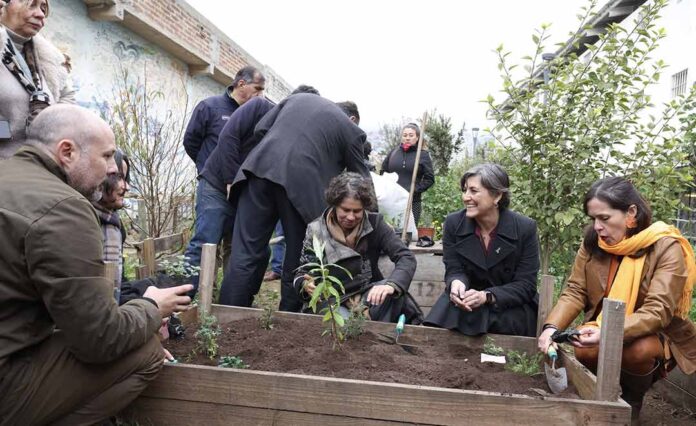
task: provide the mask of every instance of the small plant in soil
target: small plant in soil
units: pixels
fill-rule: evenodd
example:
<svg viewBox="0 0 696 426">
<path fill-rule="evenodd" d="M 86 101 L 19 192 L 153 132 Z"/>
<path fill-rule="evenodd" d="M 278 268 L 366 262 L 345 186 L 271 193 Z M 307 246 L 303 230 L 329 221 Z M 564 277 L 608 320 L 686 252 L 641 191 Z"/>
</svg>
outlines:
<svg viewBox="0 0 696 426">
<path fill-rule="evenodd" d="M 245 364 L 241 357 L 235 356 L 231 356 L 227 355 L 221 357 L 218 365 L 220 367 L 227 368 L 244 369 L 249 368 L 249 365 Z"/>
<path fill-rule="evenodd" d="M 343 331 L 345 323 L 344 319 L 338 312 L 341 294 L 345 294 L 345 289 L 341 281 L 330 273 L 330 268 L 335 268 L 343 270 L 351 280 L 352 276 L 349 271 L 339 265 L 324 263 L 324 253 L 325 243 L 321 241 L 315 234 L 313 237 L 313 251 L 316 258 L 316 262 L 305 263 L 301 268 L 309 270 L 309 274 L 313 277 L 316 287 L 310 300 L 309 305 L 315 314 L 317 311 L 317 303 L 321 301 L 326 302 L 326 307 L 322 308 L 319 313 L 323 315 L 323 321 L 326 326 L 323 335 L 330 334 L 333 341 L 333 349 L 339 348 L 345 337 Z"/>
<path fill-rule="evenodd" d="M 279 293 L 274 290 L 268 290 L 260 299 L 260 304 L 263 311 L 259 320 L 262 328 L 268 330 L 273 330 L 273 316 L 277 309 L 278 305 Z"/>
<path fill-rule="evenodd" d="M 505 354 L 505 353 L 504 349 L 500 347 L 495 345 L 494 340 L 489 337 L 487 337 L 484 343 L 483 349 L 483 353 L 490 355 L 496 356 L 500 356 Z"/>
<path fill-rule="evenodd" d="M 201 320 L 198 329 L 194 336 L 197 340 L 196 352 L 203 354 L 213 360 L 217 356 L 218 346 L 217 339 L 221 333 L 215 317 L 210 315 L 204 315 Z"/>
<path fill-rule="evenodd" d="M 349 317 L 345 320 L 344 333 L 346 338 L 351 339 L 358 339 L 360 335 L 364 333 L 365 322 L 367 318 L 365 314 L 366 306 L 361 303 L 356 307 L 352 309 Z"/>
<path fill-rule="evenodd" d="M 189 278 L 200 273 L 200 266 L 193 266 L 188 262 L 188 258 L 183 255 L 180 255 L 175 258 L 177 260 L 168 260 L 166 259 L 159 262 L 159 265 L 168 276 L 175 277 Z"/>
<path fill-rule="evenodd" d="M 540 373 L 541 371 L 542 354 L 538 353 L 531 355 L 512 350 L 507 352 L 507 363 L 505 364 L 505 368 L 510 371 L 528 376 L 532 376 Z"/>
</svg>

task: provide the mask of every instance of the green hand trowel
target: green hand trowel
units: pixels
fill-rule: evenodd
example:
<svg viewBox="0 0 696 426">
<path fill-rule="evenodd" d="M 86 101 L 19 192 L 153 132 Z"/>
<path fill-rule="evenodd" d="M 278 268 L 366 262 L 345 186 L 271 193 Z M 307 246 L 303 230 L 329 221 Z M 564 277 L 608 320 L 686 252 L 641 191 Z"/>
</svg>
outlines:
<svg viewBox="0 0 696 426">
<path fill-rule="evenodd" d="M 551 361 L 551 366 L 544 362 L 545 373 L 548 385 L 552 393 L 558 394 L 564 391 L 568 386 L 567 373 L 565 368 L 560 368 L 556 369 L 556 362 L 558 359 L 558 355 L 556 350 L 553 346 L 549 346 L 547 353 Z"/>
</svg>

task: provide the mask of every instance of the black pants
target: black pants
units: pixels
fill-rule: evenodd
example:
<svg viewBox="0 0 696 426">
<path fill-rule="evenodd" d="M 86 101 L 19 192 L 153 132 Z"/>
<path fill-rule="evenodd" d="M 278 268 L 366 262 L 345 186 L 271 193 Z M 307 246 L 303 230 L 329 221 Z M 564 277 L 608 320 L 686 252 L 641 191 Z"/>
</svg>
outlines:
<svg viewBox="0 0 696 426">
<path fill-rule="evenodd" d="M 261 264 L 264 270 L 268 262 L 268 251 L 267 246 L 278 220 L 280 220 L 285 233 L 286 249 L 282 272 L 280 310 L 299 312 L 302 306 L 299 296 L 292 286 L 295 271 L 298 266 L 307 224 L 289 200 L 283 187 L 270 181 L 251 175 L 240 190 L 234 226 L 230 258 L 223 280 L 220 295 L 220 304 L 249 307 L 260 288 L 263 277 L 258 272 Z"/>
</svg>

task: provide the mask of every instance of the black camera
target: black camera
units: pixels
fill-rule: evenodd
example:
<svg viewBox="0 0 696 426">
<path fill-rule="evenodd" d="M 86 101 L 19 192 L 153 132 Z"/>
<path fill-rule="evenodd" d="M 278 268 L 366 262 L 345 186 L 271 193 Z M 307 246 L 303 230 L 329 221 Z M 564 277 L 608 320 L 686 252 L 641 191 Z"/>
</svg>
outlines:
<svg viewBox="0 0 696 426">
<path fill-rule="evenodd" d="M 556 343 L 566 343 L 571 340 L 575 340 L 575 339 L 582 334 L 576 329 L 569 329 L 562 331 L 556 330 L 551 337 L 552 341 Z"/>
</svg>

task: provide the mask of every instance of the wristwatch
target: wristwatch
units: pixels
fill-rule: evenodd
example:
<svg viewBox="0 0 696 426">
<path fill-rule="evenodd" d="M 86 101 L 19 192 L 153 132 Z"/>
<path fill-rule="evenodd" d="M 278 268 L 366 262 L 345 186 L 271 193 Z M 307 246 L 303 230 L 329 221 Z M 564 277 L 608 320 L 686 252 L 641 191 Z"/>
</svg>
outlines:
<svg viewBox="0 0 696 426">
<path fill-rule="evenodd" d="M 486 299 L 486 304 L 493 304 L 494 302 L 494 297 L 493 293 L 489 292 L 490 291 L 485 291 Z"/>
</svg>

